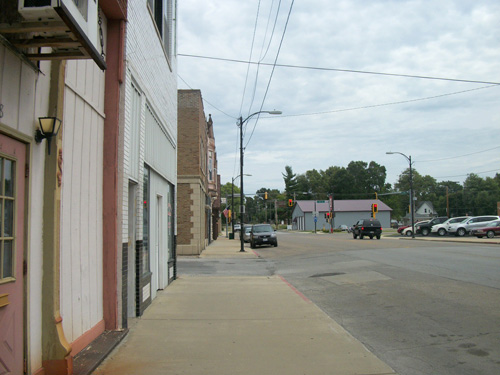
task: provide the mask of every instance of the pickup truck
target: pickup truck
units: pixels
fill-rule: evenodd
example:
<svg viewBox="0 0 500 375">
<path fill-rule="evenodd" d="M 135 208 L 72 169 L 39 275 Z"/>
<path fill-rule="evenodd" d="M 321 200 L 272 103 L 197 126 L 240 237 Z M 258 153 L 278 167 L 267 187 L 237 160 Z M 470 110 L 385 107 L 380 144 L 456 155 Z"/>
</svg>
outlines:
<svg viewBox="0 0 500 375">
<path fill-rule="evenodd" d="M 448 220 L 448 217 L 444 216 L 442 217 L 437 217 L 424 224 L 421 225 L 419 229 L 421 234 L 424 236 L 428 236 L 431 232 L 432 225 L 433 226 L 437 224 L 440 224 Z"/>
</svg>

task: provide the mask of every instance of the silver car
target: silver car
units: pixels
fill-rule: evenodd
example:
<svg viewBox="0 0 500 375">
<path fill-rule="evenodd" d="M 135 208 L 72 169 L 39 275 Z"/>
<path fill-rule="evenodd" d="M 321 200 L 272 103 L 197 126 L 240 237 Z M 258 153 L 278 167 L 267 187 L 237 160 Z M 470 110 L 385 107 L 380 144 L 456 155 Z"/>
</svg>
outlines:
<svg viewBox="0 0 500 375">
<path fill-rule="evenodd" d="M 240 237 L 243 236 L 243 241 L 247 243 L 250 242 L 250 234 L 252 227 L 251 225 L 245 225 L 243 231 L 240 231 Z"/>
<path fill-rule="evenodd" d="M 486 216 L 482 216 L 470 217 L 457 224 L 448 225 L 447 229 L 450 234 L 454 234 L 457 236 L 464 236 L 472 231 L 472 230 L 487 226 L 491 222 L 500 219 L 499 216 L 488 215 Z"/>
</svg>

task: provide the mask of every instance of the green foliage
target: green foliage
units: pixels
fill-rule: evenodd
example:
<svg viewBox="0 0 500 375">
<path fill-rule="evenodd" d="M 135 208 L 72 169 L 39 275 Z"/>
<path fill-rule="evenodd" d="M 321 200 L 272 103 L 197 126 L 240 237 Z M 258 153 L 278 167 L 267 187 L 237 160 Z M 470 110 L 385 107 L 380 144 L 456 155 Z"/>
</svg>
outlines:
<svg viewBox="0 0 500 375">
<path fill-rule="evenodd" d="M 401 220 L 409 211 L 409 168 L 402 172 L 394 186 L 386 182 L 386 168 L 374 162 L 352 161 L 346 168 L 334 166 L 321 170 L 311 169 L 302 174 L 294 174 L 291 166 L 287 166 L 282 174 L 285 184 L 285 191 L 281 193 L 278 189 L 260 188 L 253 197 L 246 196 L 246 222 L 251 223 L 269 222 L 275 224 L 277 212 L 278 222 L 290 223 L 293 208 L 286 206 L 287 199 L 301 200 L 318 199 L 326 199 L 333 193 L 335 199 L 374 199 L 377 191 L 378 198 L 392 208 L 392 219 Z M 500 202 L 500 174 L 490 177 L 482 178 L 475 174 L 470 174 L 465 181 L 463 186 L 453 181 L 445 181 L 437 182 L 435 178 L 428 175 L 423 176 L 413 169 L 413 188 L 417 205 L 427 201 L 432 203 L 439 216 L 452 216 L 496 214 L 497 202 Z M 240 188 L 227 183 L 221 187 L 221 197 L 229 196 L 228 203 L 231 204 L 232 188 L 234 193 L 234 207 L 238 207 Z M 267 191 L 268 200 L 263 199 Z"/>
</svg>

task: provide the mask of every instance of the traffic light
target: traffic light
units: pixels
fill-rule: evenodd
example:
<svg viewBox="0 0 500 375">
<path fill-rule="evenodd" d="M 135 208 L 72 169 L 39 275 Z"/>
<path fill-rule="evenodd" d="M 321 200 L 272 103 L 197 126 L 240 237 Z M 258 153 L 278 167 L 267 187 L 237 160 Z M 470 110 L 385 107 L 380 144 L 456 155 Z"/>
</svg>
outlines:
<svg viewBox="0 0 500 375">
<path fill-rule="evenodd" d="M 267 190 L 264 194 L 264 199 L 267 200 L 268 199 L 268 195 Z"/>
<path fill-rule="evenodd" d="M 293 206 L 293 199 L 289 199 L 288 202 L 288 206 L 291 207 Z"/>
<path fill-rule="evenodd" d="M 373 213 L 378 213 L 378 203 L 377 205 L 376 203 L 372 205 L 372 209 Z"/>
<path fill-rule="evenodd" d="M 328 212 L 326 213 L 325 214 L 325 218 L 328 220 L 330 217 L 330 213 Z"/>
</svg>

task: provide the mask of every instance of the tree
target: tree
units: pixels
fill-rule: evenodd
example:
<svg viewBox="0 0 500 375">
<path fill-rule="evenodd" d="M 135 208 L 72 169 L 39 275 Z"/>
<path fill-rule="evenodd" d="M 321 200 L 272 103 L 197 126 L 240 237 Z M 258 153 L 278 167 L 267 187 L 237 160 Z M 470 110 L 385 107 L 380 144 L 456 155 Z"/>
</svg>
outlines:
<svg viewBox="0 0 500 375">
<path fill-rule="evenodd" d="M 291 166 L 285 166 L 285 173 L 282 173 L 285 185 L 285 193 L 287 197 L 292 197 L 294 192 L 296 192 L 297 187 L 297 183 L 296 174 L 294 174 Z"/>
</svg>

